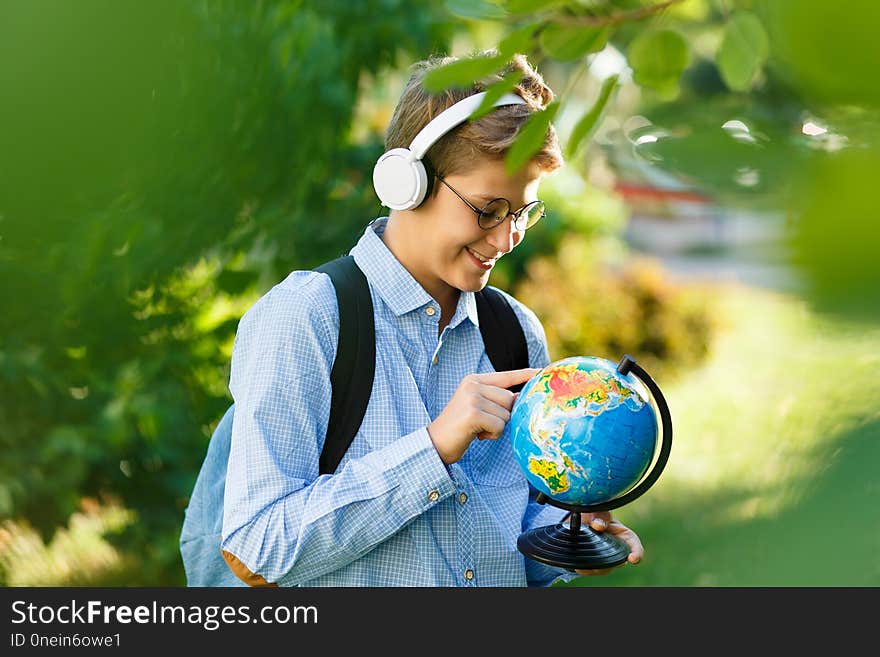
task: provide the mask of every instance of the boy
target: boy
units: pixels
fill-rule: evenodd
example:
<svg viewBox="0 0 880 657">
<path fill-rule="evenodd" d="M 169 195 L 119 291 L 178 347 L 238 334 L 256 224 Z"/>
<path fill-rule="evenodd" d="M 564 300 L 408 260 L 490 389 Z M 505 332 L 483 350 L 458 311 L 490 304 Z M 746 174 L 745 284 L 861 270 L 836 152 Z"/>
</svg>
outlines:
<svg viewBox="0 0 880 657">
<path fill-rule="evenodd" d="M 478 324 L 473 293 L 485 287 L 496 260 L 514 249 L 545 212 L 536 192 L 542 176 L 563 164 L 554 129 L 550 127 L 543 147 L 530 163 L 512 176 L 505 172 L 503 158 L 525 120 L 550 102 L 554 94 L 521 55 L 510 66 L 523 75 L 512 97 L 480 119 L 440 130 L 423 155 L 425 195 L 372 222 L 351 252 L 369 283 L 374 308 L 376 361 L 373 389 L 361 427 L 334 474 L 317 474 L 330 408 L 329 380 L 338 338 L 338 310 L 332 284 L 323 272 L 295 271 L 263 297 L 243 316 L 235 341 L 230 386 L 236 406 L 226 484 L 222 551 L 232 571 L 248 584 L 292 586 L 502 586 L 546 585 L 573 574 L 524 558 L 515 542 L 523 530 L 560 521 L 563 511 L 533 502 L 534 493 L 515 463 L 509 441 L 499 441 L 516 396 L 508 388 L 525 382 L 550 362 L 543 328 L 531 310 L 505 294 L 526 334 L 530 368 L 496 373 L 487 357 Z M 452 60 L 447 58 L 417 63 L 385 135 L 388 150 L 410 147 L 426 125 L 436 126 L 443 111 L 484 90 L 481 85 L 430 97 L 420 85 L 425 72 Z M 629 544 L 631 564 L 644 556 L 638 537 L 605 512 L 584 518 L 594 529 L 612 532 Z M 377 193 L 395 195 L 396 185 L 374 172 Z"/>
</svg>

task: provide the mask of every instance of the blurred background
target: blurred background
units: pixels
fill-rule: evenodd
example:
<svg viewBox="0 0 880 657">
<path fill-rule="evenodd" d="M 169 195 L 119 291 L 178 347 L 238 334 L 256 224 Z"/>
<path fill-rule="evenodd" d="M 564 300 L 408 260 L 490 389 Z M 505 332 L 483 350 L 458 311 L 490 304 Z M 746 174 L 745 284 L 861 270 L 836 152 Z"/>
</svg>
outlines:
<svg viewBox="0 0 880 657">
<path fill-rule="evenodd" d="M 676 431 L 669 465 L 651 492 L 615 513 L 641 535 L 648 558 L 607 577 L 575 580 L 573 586 L 879 586 L 880 575 L 880 235 L 875 186 L 880 167 L 879 7 L 871 0 L 629 0 L 271 1 L 33 2 L 6 0 L 0 4 L 0 271 L 3 275 L 0 354 L 0 585 L 184 586 L 178 542 L 183 515 L 212 431 L 229 404 L 229 362 L 237 321 L 252 303 L 293 269 L 306 269 L 348 251 L 380 208 L 370 182 L 385 128 L 412 62 L 436 53 L 469 57 L 466 65 L 439 72 L 432 81 L 437 89 L 478 79 L 498 69 L 515 52 L 525 53 L 558 95 L 536 122 L 554 120 L 568 163 L 541 186 L 549 214 L 514 253 L 500 261 L 489 283 L 509 290 L 536 311 L 546 327 L 552 357 L 632 354 L 664 388 Z M 525 140 L 511 159 L 529 157 Z"/>
</svg>

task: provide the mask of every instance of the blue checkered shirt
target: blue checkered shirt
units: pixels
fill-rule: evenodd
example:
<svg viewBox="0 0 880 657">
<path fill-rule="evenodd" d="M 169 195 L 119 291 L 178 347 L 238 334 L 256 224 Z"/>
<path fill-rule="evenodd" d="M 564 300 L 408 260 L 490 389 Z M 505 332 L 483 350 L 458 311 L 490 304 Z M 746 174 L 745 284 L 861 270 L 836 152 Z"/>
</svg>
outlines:
<svg viewBox="0 0 880 657">
<path fill-rule="evenodd" d="M 533 502 L 534 493 L 514 459 L 509 440 L 474 440 L 458 463 L 443 465 L 425 427 L 442 412 L 464 375 L 494 371 L 479 331 L 474 293 L 462 292 L 450 323 L 438 334 L 440 307 L 379 239 L 387 219 L 372 222 L 351 252 L 369 282 L 374 309 L 376 348 L 375 382 L 362 425 L 334 475 L 319 475 L 318 462 L 327 428 L 331 400 L 330 375 L 338 341 L 338 307 L 330 277 L 314 271 L 294 271 L 250 308 L 239 324 L 233 353 L 230 384 L 235 409 L 225 494 L 222 548 L 236 556 L 250 571 L 283 586 L 542 586 L 573 575 L 525 558 L 516 548 L 517 537 L 526 529 L 560 521 L 563 511 Z M 506 294 L 524 329 L 531 367 L 543 367 L 550 362 L 543 328 L 531 309 Z"/>
</svg>

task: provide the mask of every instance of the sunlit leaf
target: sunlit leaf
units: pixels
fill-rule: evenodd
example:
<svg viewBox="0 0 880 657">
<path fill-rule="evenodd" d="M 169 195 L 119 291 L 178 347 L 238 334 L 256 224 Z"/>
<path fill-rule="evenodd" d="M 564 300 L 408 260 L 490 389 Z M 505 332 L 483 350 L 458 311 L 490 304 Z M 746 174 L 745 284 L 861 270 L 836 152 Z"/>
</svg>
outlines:
<svg viewBox="0 0 880 657">
<path fill-rule="evenodd" d="M 738 12 L 733 15 L 725 28 L 724 35 L 717 56 L 717 64 L 725 83 L 733 90 L 742 91 L 748 89 L 756 74 L 764 64 L 769 54 L 769 40 L 761 22 L 754 14 L 747 12 Z"/>
<path fill-rule="evenodd" d="M 634 78 L 637 83 L 657 90 L 666 92 L 677 87 L 680 76 L 690 62 L 690 53 L 687 43 L 681 35 L 674 31 L 666 29 L 652 32 L 643 32 L 633 40 L 628 49 L 627 58 L 634 71 Z"/>
<path fill-rule="evenodd" d="M 505 5 L 506 9 L 511 13 L 515 14 L 534 13 L 553 8 L 561 5 L 566 4 L 567 0 L 508 0 Z"/>
<path fill-rule="evenodd" d="M 513 90 L 522 78 L 522 73 L 519 71 L 513 71 L 497 82 L 489 86 L 486 90 L 486 95 L 481 104 L 471 116 L 470 120 L 476 120 L 489 113 L 495 107 L 495 102 L 505 94 Z"/>
<path fill-rule="evenodd" d="M 602 50 L 607 42 L 611 31 L 608 27 L 598 28 L 550 24 L 541 34 L 541 47 L 553 58 L 562 61 L 574 60 L 586 54 Z"/>
<path fill-rule="evenodd" d="M 799 172 L 790 209 L 794 232 L 793 244 L 799 267 L 805 274 L 809 296 L 815 305 L 824 310 L 876 320 L 880 317 L 880 260 L 876 257 L 880 246 L 880 228 L 873 218 L 876 214 L 876 173 L 880 168 L 880 151 L 866 150 L 846 150 L 823 157 Z"/>
<path fill-rule="evenodd" d="M 527 120 L 507 154 L 505 161 L 505 166 L 508 173 L 513 174 L 523 166 L 539 151 L 545 140 L 549 125 L 554 118 L 559 108 L 559 101 L 554 101 L 543 110 L 535 113 Z"/>
<path fill-rule="evenodd" d="M 447 0 L 445 4 L 448 11 L 455 16 L 472 19 L 481 20 L 494 20 L 503 19 L 505 15 L 505 10 L 496 3 L 489 0 Z"/>
<path fill-rule="evenodd" d="M 530 23 L 507 34 L 501 41 L 498 46 L 499 53 L 504 56 L 510 57 L 518 53 L 527 53 L 531 51 L 533 43 L 534 36 L 541 24 L 539 21 L 535 23 Z"/>
<path fill-rule="evenodd" d="M 574 156 L 581 142 L 589 136 L 594 130 L 603 111 L 606 106 L 611 95 L 617 84 L 618 79 L 618 75 L 612 75 L 605 79 L 602 84 L 598 98 L 594 104 L 583 116 L 575 126 L 571 134 L 567 147 L 566 157 L 570 158 Z"/>
<path fill-rule="evenodd" d="M 480 80 L 497 71 L 507 62 L 507 58 L 502 56 L 481 55 L 473 57 L 461 59 L 427 73 L 423 80 L 423 86 L 430 92 L 438 92 L 457 86 L 469 86 L 474 82 Z"/>
<path fill-rule="evenodd" d="M 876 84 L 877 72 L 880 68 L 880 49 L 877 42 L 880 31 L 880 14 L 877 10 L 876 0 L 849 0 L 843 5 L 822 0 L 758 0 L 754 5 L 769 35 L 774 66 L 788 83 L 804 96 L 827 103 L 866 103 L 880 107 L 880 84 Z"/>
</svg>

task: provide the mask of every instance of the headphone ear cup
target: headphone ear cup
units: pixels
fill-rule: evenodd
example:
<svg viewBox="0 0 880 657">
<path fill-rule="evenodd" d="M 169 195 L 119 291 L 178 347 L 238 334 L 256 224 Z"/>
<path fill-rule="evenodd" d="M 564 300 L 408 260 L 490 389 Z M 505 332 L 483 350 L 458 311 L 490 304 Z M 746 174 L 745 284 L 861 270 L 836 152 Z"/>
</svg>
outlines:
<svg viewBox="0 0 880 657">
<path fill-rule="evenodd" d="M 426 168 L 422 160 L 416 160 L 412 163 L 417 181 L 417 185 L 413 195 L 413 203 L 409 209 L 414 209 L 420 206 L 426 197 L 431 183 L 431 179 L 428 175 Z"/>
<path fill-rule="evenodd" d="M 428 178 L 423 163 L 414 157 L 411 151 L 405 148 L 395 148 L 384 153 L 378 160 L 373 171 L 373 180 L 374 188 L 380 200 L 384 206 L 397 210 L 408 210 L 417 207 L 425 197 L 428 184 Z"/>
<path fill-rule="evenodd" d="M 423 158 L 421 162 L 425 170 L 426 176 L 426 185 L 425 192 L 422 203 L 433 194 L 434 187 L 435 185 L 436 171 L 431 163 L 427 158 Z"/>
</svg>

